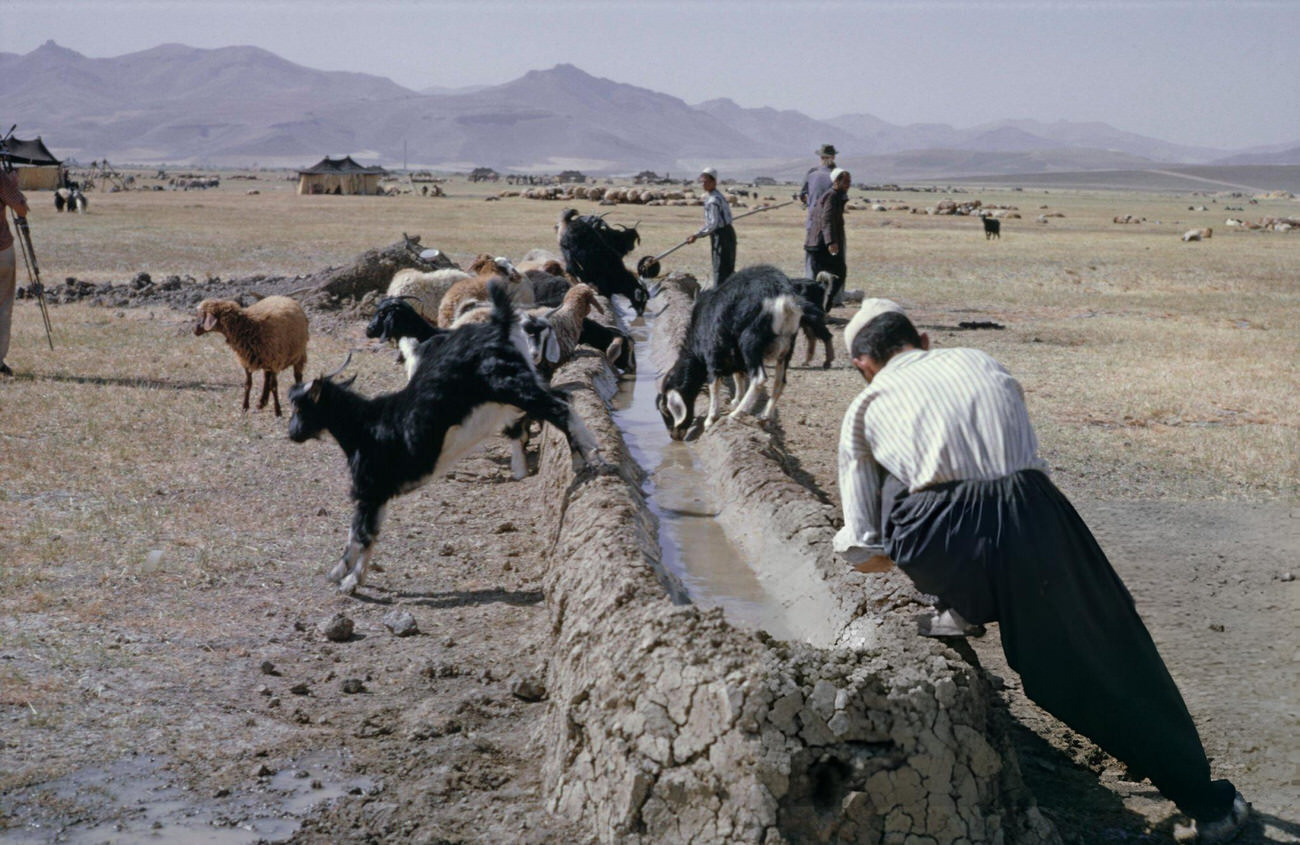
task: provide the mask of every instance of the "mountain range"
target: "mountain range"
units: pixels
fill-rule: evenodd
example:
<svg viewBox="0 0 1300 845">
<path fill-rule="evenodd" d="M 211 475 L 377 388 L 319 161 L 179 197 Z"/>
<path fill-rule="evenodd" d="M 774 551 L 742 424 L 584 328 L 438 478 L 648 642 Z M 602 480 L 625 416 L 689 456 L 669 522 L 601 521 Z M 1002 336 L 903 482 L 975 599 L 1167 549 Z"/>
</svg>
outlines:
<svg viewBox="0 0 1300 845">
<path fill-rule="evenodd" d="M 1101 122 L 1006 120 L 963 129 L 944 124 L 895 125 L 869 114 L 851 114 L 820 121 L 798 111 L 743 107 L 726 98 L 691 104 L 670 95 L 590 75 L 569 63 L 531 72 L 502 85 L 412 90 L 375 75 L 307 69 L 254 46 L 199 49 L 173 43 L 113 58 L 90 58 L 50 41 L 26 55 L 0 52 L 0 118 L 18 125 L 17 137 L 42 136 L 54 154 L 82 161 L 106 158 L 116 163 L 228 166 L 308 166 L 323 156 L 350 154 L 362 163 L 457 170 L 486 165 L 502 171 L 541 173 L 573 168 L 596 174 L 633 173 L 644 169 L 685 174 L 708 162 L 735 174 L 797 178 L 815 159 L 812 151 L 823 142 L 837 145 L 844 163 L 881 179 L 1106 169 L 1134 169 L 1183 164 L 1300 164 L 1300 143 L 1265 148 L 1223 150 L 1181 145 L 1122 131 Z"/>
</svg>

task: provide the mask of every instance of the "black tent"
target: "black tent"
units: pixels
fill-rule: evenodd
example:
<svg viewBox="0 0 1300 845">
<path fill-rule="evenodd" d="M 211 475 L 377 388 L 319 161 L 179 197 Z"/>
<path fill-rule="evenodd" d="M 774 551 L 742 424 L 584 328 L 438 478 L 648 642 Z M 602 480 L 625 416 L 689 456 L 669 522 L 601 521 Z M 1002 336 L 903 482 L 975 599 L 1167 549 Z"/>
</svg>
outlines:
<svg viewBox="0 0 1300 845">
<path fill-rule="evenodd" d="M 32 140 L 23 140 L 11 137 L 0 142 L 0 155 L 14 164 L 21 164 L 39 166 L 56 166 L 62 163 L 53 156 L 45 146 L 40 136 Z"/>
</svg>

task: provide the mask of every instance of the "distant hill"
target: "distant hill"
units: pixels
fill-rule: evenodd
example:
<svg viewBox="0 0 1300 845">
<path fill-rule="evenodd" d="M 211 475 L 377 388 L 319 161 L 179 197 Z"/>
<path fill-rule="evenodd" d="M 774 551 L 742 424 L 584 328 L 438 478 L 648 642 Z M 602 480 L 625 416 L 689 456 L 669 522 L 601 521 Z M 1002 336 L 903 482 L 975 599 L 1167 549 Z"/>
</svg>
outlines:
<svg viewBox="0 0 1300 845">
<path fill-rule="evenodd" d="M 305 166 L 325 155 L 351 154 L 363 163 L 462 170 L 481 165 L 521 172 L 550 172 L 574 167 L 594 174 L 631 173 L 647 168 L 684 176 L 706 163 L 718 166 L 725 177 L 762 174 L 798 178 L 815 161 L 814 148 L 829 141 L 841 149 L 841 157 L 873 180 L 1026 172 L 1145 168 L 1169 164 L 1224 163 L 1240 156 L 1248 164 L 1294 163 L 1300 143 L 1269 149 L 1230 151 L 1186 147 L 1125 132 L 1101 123 L 1001 121 L 961 130 L 946 124 L 894 125 L 866 113 L 818 121 L 798 111 L 743 107 L 725 98 L 692 105 L 669 95 L 591 75 L 568 63 L 533 71 L 503 85 L 411 90 L 377 75 L 313 70 L 254 47 L 200 49 L 172 43 L 114 58 L 92 59 L 50 41 L 25 56 L 0 52 L 0 115 L 19 125 L 18 137 L 41 135 L 55 154 L 85 161 L 104 158 L 120 163 L 232 166 Z"/>
</svg>

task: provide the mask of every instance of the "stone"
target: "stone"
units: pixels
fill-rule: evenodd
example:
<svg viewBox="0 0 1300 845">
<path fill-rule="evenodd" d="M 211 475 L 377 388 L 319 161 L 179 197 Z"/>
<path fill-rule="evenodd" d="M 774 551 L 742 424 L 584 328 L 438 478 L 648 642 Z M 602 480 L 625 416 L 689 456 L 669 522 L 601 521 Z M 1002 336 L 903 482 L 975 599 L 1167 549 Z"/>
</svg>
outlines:
<svg viewBox="0 0 1300 845">
<path fill-rule="evenodd" d="M 403 637 L 419 634 L 419 627 L 413 615 L 406 610 L 395 609 L 384 616 L 381 623 L 390 630 L 394 636 Z"/>
</svg>

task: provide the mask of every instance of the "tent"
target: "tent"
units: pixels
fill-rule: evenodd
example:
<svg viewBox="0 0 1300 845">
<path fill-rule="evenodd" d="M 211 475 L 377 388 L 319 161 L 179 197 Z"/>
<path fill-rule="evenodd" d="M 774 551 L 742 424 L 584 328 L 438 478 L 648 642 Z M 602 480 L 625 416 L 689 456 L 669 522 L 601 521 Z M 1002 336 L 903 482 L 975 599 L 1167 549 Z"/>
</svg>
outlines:
<svg viewBox="0 0 1300 845">
<path fill-rule="evenodd" d="M 51 154 L 39 136 L 32 140 L 23 140 L 11 137 L 0 143 L 0 155 L 13 164 L 18 177 L 18 183 L 21 190 L 55 189 L 59 187 L 62 163 Z"/>
<path fill-rule="evenodd" d="M 388 173 L 383 167 L 362 167 L 349 156 L 338 159 L 326 157 L 311 167 L 298 171 L 299 177 L 298 194 L 381 194 L 380 179 Z"/>
</svg>

